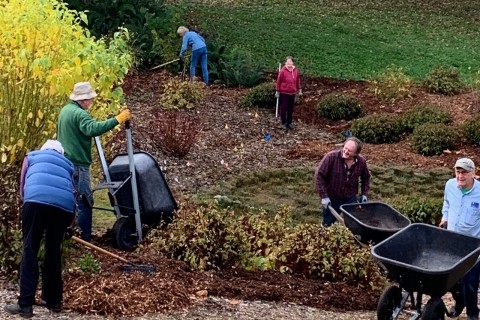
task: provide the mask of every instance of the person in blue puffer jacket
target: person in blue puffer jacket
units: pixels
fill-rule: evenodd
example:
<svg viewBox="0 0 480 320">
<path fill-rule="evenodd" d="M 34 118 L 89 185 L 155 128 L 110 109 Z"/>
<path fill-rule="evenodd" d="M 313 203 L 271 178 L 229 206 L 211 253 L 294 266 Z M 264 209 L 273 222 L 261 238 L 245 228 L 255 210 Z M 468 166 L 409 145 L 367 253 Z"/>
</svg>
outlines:
<svg viewBox="0 0 480 320">
<path fill-rule="evenodd" d="M 41 304 L 55 312 L 60 312 L 63 293 L 63 288 L 61 258 L 61 246 L 67 227 L 73 222 L 75 209 L 75 194 L 73 182 L 74 165 L 63 155 L 64 151 L 62 146 L 57 140 L 48 140 L 39 150 L 28 153 L 23 162 L 20 183 L 20 195 L 23 202 L 21 213 L 21 219 L 23 250 L 20 268 L 20 293 L 17 304 L 6 305 L 5 310 L 11 314 L 17 314 L 23 317 L 33 317 L 33 307 L 39 276 L 38 254 L 42 238 L 45 234 L 45 256 L 42 274 Z"/>
<path fill-rule="evenodd" d="M 201 65 L 203 81 L 208 86 L 209 79 L 208 68 L 207 66 L 208 62 L 207 47 L 204 38 L 197 33 L 183 26 L 180 26 L 177 30 L 177 34 L 182 37 L 182 46 L 179 54 L 179 58 L 182 63 L 183 61 L 186 50 L 190 47 L 192 51 L 192 55 L 190 60 L 190 81 L 192 81 L 196 73 L 196 67 L 199 60 Z"/>
</svg>

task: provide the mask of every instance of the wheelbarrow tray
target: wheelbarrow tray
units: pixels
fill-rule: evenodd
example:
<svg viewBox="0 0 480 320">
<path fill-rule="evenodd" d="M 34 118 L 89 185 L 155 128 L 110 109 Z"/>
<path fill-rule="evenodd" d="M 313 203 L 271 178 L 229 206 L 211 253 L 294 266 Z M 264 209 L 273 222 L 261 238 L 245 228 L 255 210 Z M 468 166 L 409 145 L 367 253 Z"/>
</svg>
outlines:
<svg viewBox="0 0 480 320">
<path fill-rule="evenodd" d="M 366 244 L 370 242 L 374 244 L 379 243 L 402 229 L 410 225 L 411 221 L 396 210 L 390 206 L 382 202 L 374 202 L 347 204 L 341 206 L 340 208 L 343 213 L 344 224 L 357 238 L 362 243 Z"/>
<path fill-rule="evenodd" d="M 389 278 L 397 282 L 406 290 L 412 292 L 420 292 L 431 296 L 440 297 L 450 290 L 475 264 L 480 253 L 480 239 L 426 224 L 414 223 L 373 247 L 371 251 L 374 258 L 378 260 L 387 270 Z"/>
</svg>

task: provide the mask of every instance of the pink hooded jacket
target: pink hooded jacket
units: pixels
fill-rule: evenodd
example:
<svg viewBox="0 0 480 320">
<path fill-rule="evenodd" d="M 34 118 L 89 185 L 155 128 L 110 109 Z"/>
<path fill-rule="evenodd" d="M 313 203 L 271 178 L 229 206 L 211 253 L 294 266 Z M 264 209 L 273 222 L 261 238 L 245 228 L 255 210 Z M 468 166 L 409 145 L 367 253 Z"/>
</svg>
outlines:
<svg viewBox="0 0 480 320">
<path fill-rule="evenodd" d="M 276 90 L 283 94 L 295 95 L 301 88 L 300 80 L 300 76 L 297 68 L 293 67 L 291 71 L 284 66 L 280 71 L 277 78 L 276 86 Z"/>
</svg>

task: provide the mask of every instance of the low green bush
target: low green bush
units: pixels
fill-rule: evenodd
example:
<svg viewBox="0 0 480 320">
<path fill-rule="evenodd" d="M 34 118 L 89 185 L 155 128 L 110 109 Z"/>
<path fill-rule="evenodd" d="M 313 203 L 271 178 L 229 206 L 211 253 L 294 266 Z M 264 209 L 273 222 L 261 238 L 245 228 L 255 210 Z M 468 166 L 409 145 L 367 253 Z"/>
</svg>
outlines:
<svg viewBox="0 0 480 320">
<path fill-rule="evenodd" d="M 474 118 L 466 121 L 464 125 L 464 129 L 465 135 L 468 140 L 469 141 L 477 145 L 480 145 L 480 116 L 477 116 Z"/>
<path fill-rule="evenodd" d="M 437 155 L 442 153 L 445 149 L 454 149 L 461 138 L 461 134 L 459 133 L 457 128 L 443 124 L 434 124 L 428 123 L 416 127 L 412 135 L 412 147 L 415 152 L 427 156 Z"/>
<path fill-rule="evenodd" d="M 326 95 L 320 100 L 316 106 L 316 110 L 319 116 L 322 117 L 333 120 L 338 120 L 343 119 L 347 120 L 355 118 L 362 114 L 362 107 L 360 101 L 355 97 L 351 95 L 342 93 L 331 93 Z"/>
<path fill-rule="evenodd" d="M 460 92 L 463 88 L 464 84 L 460 77 L 460 73 L 457 68 L 451 67 L 438 66 L 430 72 L 426 78 L 423 82 L 423 87 L 424 85 L 426 91 L 432 93 L 437 93 L 445 95 L 454 95 Z"/>
<path fill-rule="evenodd" d="M 265 79 L 264 71 L 266 66 L 262 63 L 254 60 L 250 51 L 238 48 L 234 48 L 226 54 L 225 59 L 222 63 L 223 80 L 227 86 L 238 86 L 253 87 L 263 82 Z"/>
<path fill-rule="evenodd" d="M 303 274 L 313 278 L 345 282 L 378 291 L 382 289 L 385 283 L 377 264 L 371 257 L 370 248 L 360 248 L 349 230 L 341 224 L 335 224 L 329 227 L 321 227 L 311 224 L 301 224 L 296 227 L 282 242 L 276 250 L 279 262 L 280 270 L 287 270 L 297 274 Z"/>
<path fill-rule="evenodd" d="M 352 135 L 362 140 L 363 142 L 375 144 L 399 142 L 402 131 L 402 127 L 400 119 L 397 115 L 393 114 L 381 113 L 383 114 L 376 114 L 370 115 L 354 120 L 351 127 L 351 131 Z"/>
<path fill-rule="evenodd" d="M 396 210 L 410 219 L 412 223 L 425 223 L 433 225 L 437 225 L 441 222 L 442 214 L 443 198 L 441 197 L 434 198 L 426 197 L 407 196 L 403 197 L 395 198 L 391 204 Z"/>
<path fill-rule="evenodd" d="M 172 110 L 173 109 L 191 109 L 195 107 L 195 105 L 203 99 L 205 91 L 203 83 L 199 82 L 181 81 L 175 78 L 170 78 L 164 87 L 164 92 L 160 99 L 160 103 L 163 108 Z"/>
<path fill-rule="evenodd" d="M 442 107 L 433 105 L 419 105 L 405 112 L 401 117 L 402 124 L 405 131 L 409 132 L 413 132 L 416 127 L 422 124 L 429 123 L 440 123 L 447 124 L 451 122 L 452 118 L 450 114 L 447 110 L 442 109 Z"/>
<path fill-rule="evenodd" d="M 246 95 L 240 100 L 240 107 L 251 107 L 270 108 L 274 108 L 276 104 L 275 91 L 275 82 L 266 82 L 261 84 L 250 89 Z"/>
<path fill-rule="evenodd" d="M 374 93 L 376 97 L 380 100 L 385 101 L 392 101 L 400 99 L 406 97 L 410 95 L 413 84 L 412 78 L 405 74 L 403 68 L 394 66 L 389 66 L 383 71 L 376 75 L 373 79 L 369 81 L 369 90 Z"/>
</svg>

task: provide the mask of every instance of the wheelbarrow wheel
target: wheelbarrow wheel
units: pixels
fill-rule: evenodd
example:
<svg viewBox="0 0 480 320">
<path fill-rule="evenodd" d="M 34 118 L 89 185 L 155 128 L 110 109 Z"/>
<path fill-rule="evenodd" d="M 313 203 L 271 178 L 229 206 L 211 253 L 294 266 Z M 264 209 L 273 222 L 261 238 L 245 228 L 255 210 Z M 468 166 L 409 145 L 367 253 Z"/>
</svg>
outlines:
<svg viewBox="0 0 480 320">
<path fill-rule="evenodd" d="M 427 303 L 422 314 L 422 320 L 444 320 L 445 318 L 445 306 L 442 299 L 437 297 L 435 298 L 431 298 Z"/>
<path fill-rule="evenodd" d="M 377 307 L 377 320 L 390 320 L 396 308 L 400 308 L 401 296 L 401 291 L 399 287 L 395 285 L 392 285 L 384 290 L 379 300 Z"/>
<path fill-rule="evenodd" d="M 127 217 L 120 217 L 115 223 L 113 227 L 113 231 L 116 243 L 119 248 L 125 251 L 131 252 L 135 249 L 138 243 L 138 236 L 137 236 L 135 224 L 133 220 Z"/>
</svg>

